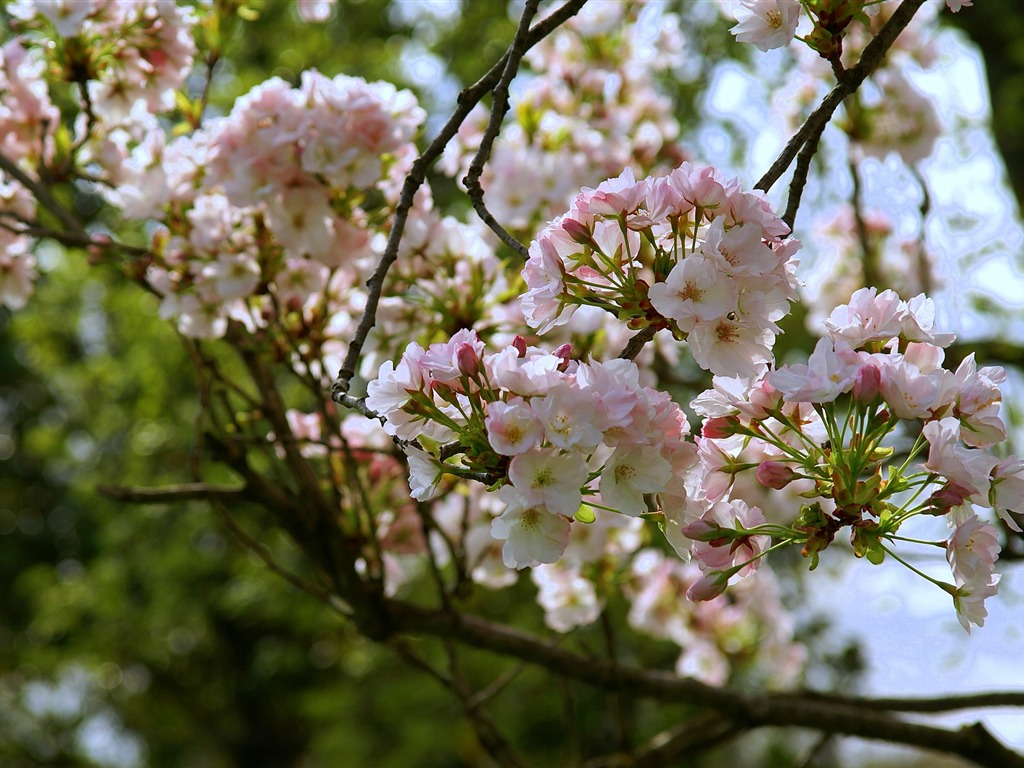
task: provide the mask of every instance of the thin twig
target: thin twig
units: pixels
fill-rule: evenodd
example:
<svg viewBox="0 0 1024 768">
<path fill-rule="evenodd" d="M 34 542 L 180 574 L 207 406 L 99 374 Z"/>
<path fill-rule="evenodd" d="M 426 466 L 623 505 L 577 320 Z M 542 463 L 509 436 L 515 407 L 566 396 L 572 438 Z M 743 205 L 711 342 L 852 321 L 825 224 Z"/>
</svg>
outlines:
<svg viewBox="0 0 1024 768">
<path fill-rule="evenodd" d="M 817 151 L 826 123 L 822 123 L 817 129 L 809 135 L 806 142 L 799 152 L 793 177 L 790 184 L 786 210 L 782 218 L 789 227 L 791 232 L 795 229 L 795 221 L 808 175 L 811 162 Z"/>
<path fill-rule="evenodd" d="M 479 80 L 459 94 L 457 108 L 438 134 L 413 164 L 404 182 L 385 249 L 375 271 L 366 284 L 368 290 L 365 307 L 340 370 L 332 387 L 332 397 L 337 403 L 347 393 L 368 335 L 376 323 L 376 314 L 387 273 L 398 256 L 398 249 L 416 192 L 425 181 L 427 172 L 441 155 L 473 108 L 498 83 L 505 68 L 507 53 Z M 587 0 L 569 0 L 556 11 L 535 25 L 527 36 L 525 50 L 530 48 L 575 14 Z"/>
<path fill-rule="evenodd" d="M 802 147 L 815 135 L 820 136 L 824 126 L 831 120 L 832 115 L 845 98 L 858 89 L 862 83 L 877 67 L 902 30 L 906 27 L 925 0 L 904 0 L 879 32 L 865 48 L 857 64 L 844 72 L 844 77 L 822 101 L 793 136 L 769 169 L 755 185 L 756 189 L 767 192 L 782 175 L 797 156 Z"/>
<path fill-rule="evenodd" d="M 4 154 L 0 151 L 0 169 L 12 177 L 33 194 L 39 203 L 57 218 L 68 232 L 88 237 L 82 224 L 56 200 L 48 188 L 44 183 L 33 179 Z"/>
<path fill-rule="evenodd" d="M 656 334 L 658 329 L 653 326 L 646 326 L 636 334 L 630 338 L 625 347 L 618 357 L 621 359 L 634 360 L 646 344 L 653 339 Z"/>
<path fill-rule="evenodd" d="M 485 224 L 507 245 L 517 252 L 524 259 L 529 258 L 528 249 L 505 229 L 488 210 L 484 201 L 484 191 L 480 182 L 484 167 L 489 158 L 493 144 L 501 129 L 501 125 L 509 109 L 509 87 L 517 72 L 525 51 L 530 22 L 537 12 L 539 0 L 527 0 L 513 42 L 508 50 L 504 70 L 493 91 L 493 101 L 489 121 L 477 150 L 471 161 L 467 174 L 463 180 L 475 210 Z"/>
</svg>

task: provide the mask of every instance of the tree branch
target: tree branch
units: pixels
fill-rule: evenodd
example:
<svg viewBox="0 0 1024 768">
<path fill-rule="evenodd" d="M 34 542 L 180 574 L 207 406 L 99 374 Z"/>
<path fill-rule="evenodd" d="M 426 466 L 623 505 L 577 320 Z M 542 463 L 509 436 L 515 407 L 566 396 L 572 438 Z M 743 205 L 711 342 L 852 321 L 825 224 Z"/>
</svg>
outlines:
<svg viewBox="0 0 1024 768">
<path fill-rule="evenodd" d="M 607 691 L 624 690 L 633 695 L 664 701 L 682 702 L 715 710 L 738 725 L 746 727 L 791 726 L 888 742 L 956 754 L 987 768 L 1024 768 L 1024 757 L 999 742 L 980 723 L 951 730 L 899 719 L 890 711 L 876 709 L 870 699 L 827 698 L 811 694 L 749 694 L 733 689 L 715 687 L 660 671 L 618 665 L 551 646 L 538 637 L 476 617 L 427 610 L 390 600 L 387 604 L 393 626 L 397 631 L 420 633 L 450 638 L 468 645 L 526 661 L 566 678 L 577 680 Z"/>
<path fill-rule="evenodd" d="M 161 487 L 136 487 L 101 484 L 96 486 L 97 492 L 114 500 L 142 504 L 172 503 L 193 500 L 235 500 L 243 497 L 245 493 L 245 486 L 226 486 L 203 483 L 191 483 Z"/>
<path fill-rule="evenodd" d="M 501 129 L 501 125 L 509 109 L 509 86 L 516 74 L 526 49 L 526 41 L 530 22 L 537 11 L 539 0 L 527 0 L 519 24 L 516 35 L 506 55 L 506 63 L 501 78 L 493 90 L 493 101 L 489 121 L 479 146 L 470 164 L 468 172 L 463 180 L 475 210 L 482 220 L 507 245 L 517 252 L 524 259 L 528 259 L 528 249 L 505 229 L 488 210 L 484 202 L 484 192 L 480 180 L 494 142 Z"/>
<path fill-rule="evenodd" d="M 863 82 L 879 65 L 887 52 L 901 32 L 906 27 L 925 0 L 904 0 L 879 32 L 865 48 L 857 64 L 845 72 L 842 79 L 811 114 L 790 140 L 770 168 L 755 185 L 756 189 L 767 192 L 783 174 L 803 147 L 815 136 L 820 136 L 835 111 L 845 98 L 857 90 Z"/>
</svg>

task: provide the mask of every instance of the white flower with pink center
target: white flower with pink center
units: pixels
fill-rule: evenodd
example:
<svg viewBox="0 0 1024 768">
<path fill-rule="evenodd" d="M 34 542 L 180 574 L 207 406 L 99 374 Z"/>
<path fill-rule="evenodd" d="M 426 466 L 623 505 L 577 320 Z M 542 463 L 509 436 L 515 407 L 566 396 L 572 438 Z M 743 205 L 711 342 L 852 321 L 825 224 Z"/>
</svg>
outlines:
<svg viewBox="0 0 1024 768">
<path fill-rule="evenodd" d="M 531 578 L 538 587 L 537 602 L 545 611 L 545 624 L 557 632 L 568 632 L 577 627 L 592 624 L 599 616 L 604 604 L 598 597 L 594 584 L 580 574 L 578 567 L 557 563 L 535 567 L 531 572 Z"/>
<path fill-rule="evenodd" d="M 981 521 L 977 516 L 973 515 L 960 524 L 947 542 L 947 558 L 958 585 L 969 584 L 988 584 L 991 580 L 1001 547 L 996 530 L 990 525 Z"/>
<path fill-rule="evenodd" d="M 504 486 L 499 492 L 503 501 L 513 506 L 541 506 L 553 513 L 572 518 L 579 508 L 582 500 L 581 488 L 588 480 L 588 469 L 583 459 L 578 453 L 563 453 L 551 448 L 533 450 L 513 457 L 508 468 L 508 477 L 512 486 Z"/>
<path fill-rule="evenodd" d="M 698 322 L 690 333 L 688 340 L 694 359 L 700 366 L 716 375 L 754 377 L 763 373 L 773 358 L 771 349 L 776 335 L 761 322 L 733 314 L 708 322 Z"/>
<path fill-rule="evenodd" d="M 594 399 L 589 392 L 579 389 L 563 381 L 552 387 L 546 396 L 532 398 L 531 406 L 543 424 L 548 441 L 559 448 L 568 449 L 591 450 L 601 442 L 602 435 L 595 423 Z"/>
<path fill-rule="evenodd" d="M 602 502 L 623 514 L 638 516 L 647 511 L 643 493 L 658 493 L 664 490 L 672 477 L 672 467 L 655 446 L 636 446 L 627 448 L 619 447 L 606 463 L 600 478 L 599 486 Z"/>
<path fill-rule="evenodd" d="M 739 23 L 730 30 L 738 42 L 751 43 L 764 52 L 773 49 L 787 46 L 795 35 L 802 9 L 799 0 L 743 0 L 742 4 L 734 11 L 735 17 Z"/>
<path fill-rule="evenodd" d="M 648 293 L 651 302 L 655 309 L 664 316 L 673 319 L 683 332 L 691 332 L 697 321 L 709 322 L 725 316 L 736 309 L 738 297 L 735 282 L 719 270 L 712 261 L 696 254 L 686 258 L 670 272 L 667 279 L 652 286 Z"/>
<path fill-rule="evenodd" d="M 995 595 L 998 590 L 999 574 L 993 574 L 989 583 L 967 583 L 959 586 L 953 596 L 954 604 L 960 624 L 969 635 L 971 631 L 970 625 L 983 626 L 988 614 L 984 602 L 987 598 Z"/>
<path fill-rule="evenodd" d="M 530 406 L 522 398 L 516 397 L 506 402 L 498 401 L 487 403 L 485 422 L 489 443 L 496 453 L 507 456 L 514 456 L 539 447 L 544 435 L 544 428 L 541 422 Z"/>
<path fill-rule="evenodd" d="M 443 473 L 442 467 L 434 458 L 422 450 L 410 446 L 405 449 L 407 457 L 409 476 L 410 495 L 414 499 L 422 502 L 430 500 L 436 496 Z"/>
</svg>

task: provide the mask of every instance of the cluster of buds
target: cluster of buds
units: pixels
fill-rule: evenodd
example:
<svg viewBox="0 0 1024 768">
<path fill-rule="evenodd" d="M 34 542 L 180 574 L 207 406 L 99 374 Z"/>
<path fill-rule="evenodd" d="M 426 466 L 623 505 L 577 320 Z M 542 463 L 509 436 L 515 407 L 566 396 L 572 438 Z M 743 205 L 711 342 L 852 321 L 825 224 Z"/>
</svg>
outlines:
<svg viewBox="0 0 1024 768">
<path fill-rule="evenodd" d="M 706 418 L 698 445 L 704 473 L 703 489 L 708 510 L 700 519 L 684 527 L 683 534 L 695 540 L 691 549 L 706 569 L 705 581 L 690 592 L 708 598 L 723 591 L 730 578 L 768 551 L 769 535 L 781 546 L 798 543 L 813 567 L 840 530 L 848 527 L 854 554 L 878 565 L 889 555 L 952 594 L 962 626 L 984 623 L 983 599 L 995 593 L 997 577 L 992 571 L 999 549 L 993 527 L 975 516 L 974 506 L 990 506 L 1013 530 L 1021 530 L 1010 513 L 1024 508 L 1024 462 L 1014 458 L 999 461 L 988 449 L 1005 439 L 1005 428 L 999 416 L 1003 370 L 997 367 L 978 368 L 972 354 L 954 371 L 943 368 L 944 348 L 954 337 L 935 332 L 933 303 L 922 295 L 905 303 L 893 292 L 872 289 L 857 290 L 849 304 L 836 308 L 826 322 L 828 332 L 805 364 L 782 367 L 753 382 L 721 378 L 693 404 Z M 760 485 L 777 490 L 792 486 L 805 501 L 795 519 L 770 523 L 757 511 L 722 519 L 722 504 L 738 473 L 753 469 Z M 945 583 L 922 573 L 894 551 L 896 544 L 912 542 L 945 547 L 956 584 Z M 905 523 L 918 516 L 945 517 L 956 531 L 946 541 L 922 542 L 899 534 Z"/>
<path fill-rule="evenodd" d="M 421 501 L 433 497 L 444 473 L 486 481 L 506 507 L 492 523 L 491 535 L 504 542 L 502 554 L 506 567 L 519 568 L 558 561 L 568 544 L 571 522 L 593 523 L 598 509 L 637 517 L 648 512 L 648 500 L 657 497 L 663 506 L 682 505 L 688 497 L 681 478 L 696 464 L 696 453 L 683 412 L 667 395 L 639 384 L 639 369 L 630 361 L 617 359 L 601 363 L 572 361 L 569 344 L 549 353 L 527 345 L 520 336 L 499 352 L 487 354 L 476 333 L 463 329 L 446 342 L 425 348 L 410 343 L 396 367 L 390 360 L 381 366 L 378 379 L 369 384 L 366 405 L 383 417 L 385 431 L 407 444 L 412 495 Z"/>
<path fill-rule="evenodd" d="M 796 240 L 783 240 L 790 228 L 774 214 L 762 196 L 741 191 L 737 180 L 725 180 L 713 167 L 695 167 L 686 162 L 666 176 L 635 181 L 632 169 L 576 196 L 569 211 L 549 224 L 532 244 L 523 273 L 528 289 L 521 302 L 527 322 L 541 332 L 566 322 L 578 306 L 595 306 L 614 314 L 633 328 L 670 329 L 677 339 L 687 339 L 696 363 L 716 374 L 753 376 L 767 369 L 778 328 L 775 323 L 787 314 L 796 284 L 792 256 L 801 245 Z"/>
</svg>

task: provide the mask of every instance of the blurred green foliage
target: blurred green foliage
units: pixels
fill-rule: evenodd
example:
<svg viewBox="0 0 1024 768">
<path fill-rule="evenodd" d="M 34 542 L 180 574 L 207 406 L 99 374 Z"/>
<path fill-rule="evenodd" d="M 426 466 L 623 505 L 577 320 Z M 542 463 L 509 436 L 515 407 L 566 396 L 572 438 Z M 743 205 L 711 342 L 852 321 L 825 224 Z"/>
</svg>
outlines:
<svg viewBox="0 0 1024 768">
<path fill-rule="evenodd" d="M 47 244 L 40 258 L 46 273 L 28 307 L 15 315 L 0 309 L 0 632 L 0 764 L 13 767 L 144 765 L 243 768 L 291 766 L 372 766 L 390 768 L 489 765 L 453 696 L 388 650 L 368 643 L 318 602 L 287 584 L 232 538 L 222 520 L 204 504 L 136 506 L 112 501 L 95 492 L 96 484 L 155 485 L 190 481 L 205 460 L 192 429 L 199 410 L 195 378 L 185 346 L 157 315 L 157 299 L 122 280 L 117 267 L 90 268 L 84 255 Z M 211 101 L 213 113 L 225 114 L 235 98 L 273 74 L 294 83 L 306 67 L 407 84 L 399 54 L 412 37 L 426 42 L 461 85 L 474 81 L 500 56 L 515 27 L 503 0 L 466 0 L 452 25 L 410 20 L 409 2 L 342 1 L 327 25 L 301 25 L 291 2 L 246 2 L 246 15 L 207 33 L 220 49 Z M 548 677 L 527 669 L 493 703 L 493 717 L 544 766 L 613 749 L 617 736 L 604 695 L 573 683 L 554 691 Z M 989 56 L 997 132 L 1019 195 L 1024 187 L 1024 82 L 1022 73 L 1024 6 L 1012 0 L 984 0 L 956 19 Z M 539 630 L 528 583 L 507 593 L 482 597 L 480 609 Z M 284 562 L 299 560 L 283 537 L 241 508 L 232 512 Z M 512 669 L 510 661 L 467 651 L 462 660 L 470 677 Z M 630 700 L 652 732 L 675 721 L 686 708 L 654 710 Z M 677 86 L 683 125 L 693 117 L 703 80 Z M 722 55 L 723 36 L 693 34 L 692 49 Z M 671 667 L 675 649 L 648 639 L 643 652 Z M 597 629 L 580 632 L 580 643 L 599 649 L 604 641 Z M 832 659 L 838 676 L 860 664 L 855 656 Z M 736 755 L 710 754 L 705 765 L 735 764 Z M 784 344 L 799 344 L 801 322 L 793 322 Z M 582 736 L 581 745 L 567 742 L 568 717 Z M 239 10 L 239 2 L 216 0 L 223 11 Z M 622 624 L 625 606 L 612 606 Z M 78 213 L 93 210 L 83 197 Z"/>
</svg>

